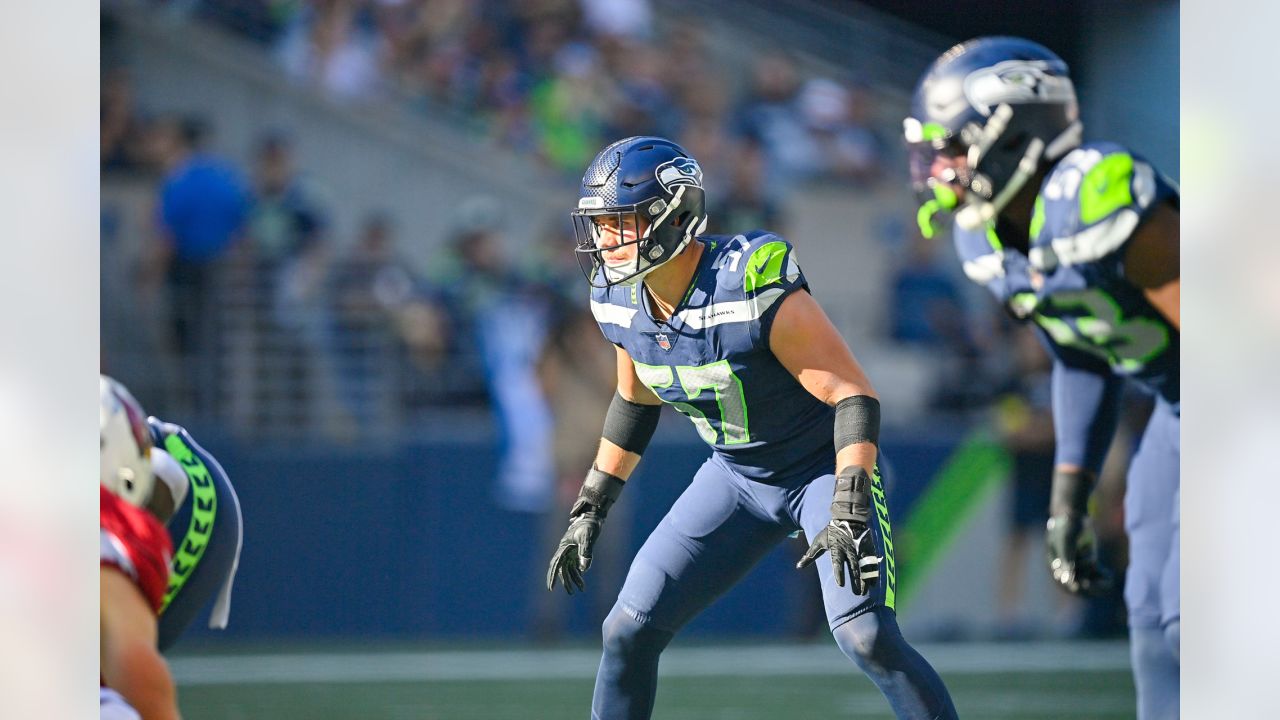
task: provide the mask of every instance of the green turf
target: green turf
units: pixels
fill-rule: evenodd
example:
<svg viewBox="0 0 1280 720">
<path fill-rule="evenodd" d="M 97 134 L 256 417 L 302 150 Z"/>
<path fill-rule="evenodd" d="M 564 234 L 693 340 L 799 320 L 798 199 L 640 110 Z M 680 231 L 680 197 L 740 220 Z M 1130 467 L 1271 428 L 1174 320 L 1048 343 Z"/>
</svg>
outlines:
<svg viewBox="0 0 1280 720">
<path fill-rule="evenodd" d="M 583 680 L 426 682 L 421 683 L 229 685 L 186 687 L 179 692 L 185 720 L 358 720 L 532 720 L 588 717 L 592 680 Z M 886 702 L 870 682 L 860 676 L 842 680 L 790 676 L 739 678 L 661 678 L 654 717 L 660 720 L 763 720 L 848 717 L 863 720 L 892 720 Z M 945 678 L 962 718 L 1046 720 L 1116 720 L 1133 717 L 1133 686 L 1128 672 L 1110 672 L 960 674 Z"/>
</svg>

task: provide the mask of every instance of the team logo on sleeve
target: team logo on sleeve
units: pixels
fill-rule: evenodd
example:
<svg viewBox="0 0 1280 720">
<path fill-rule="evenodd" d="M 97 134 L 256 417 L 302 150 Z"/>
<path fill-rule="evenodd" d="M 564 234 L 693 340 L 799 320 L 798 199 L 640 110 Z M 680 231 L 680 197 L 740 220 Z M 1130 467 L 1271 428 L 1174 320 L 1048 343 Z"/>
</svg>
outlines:
<svg viewBox="0 0 1280 720">
<path fill-rule="evenodd" d="M 656 178 L 665 191 L 671 193 L 675 187 L 684 185 L 702 188 L 702 170 L 694 158 L 680 157 L 662 163 L 655 170 Z"/>
</svg>

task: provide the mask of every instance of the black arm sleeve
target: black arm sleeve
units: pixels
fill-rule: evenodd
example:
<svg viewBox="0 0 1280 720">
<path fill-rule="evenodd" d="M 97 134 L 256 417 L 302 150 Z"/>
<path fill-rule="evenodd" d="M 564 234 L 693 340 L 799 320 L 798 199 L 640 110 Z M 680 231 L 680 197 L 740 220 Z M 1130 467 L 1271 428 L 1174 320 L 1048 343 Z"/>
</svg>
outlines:
<svg viewBox="0 0 1280 720">
<path fill-rule="evenodd" d="M 661 414 L 661 405 L 647 405 L 628 401 L 616 392 L 606 414 L 602 436 L 607 440 L 627 451 L 639 455 L 643 453 L 654 433 Z"/>
</svg>

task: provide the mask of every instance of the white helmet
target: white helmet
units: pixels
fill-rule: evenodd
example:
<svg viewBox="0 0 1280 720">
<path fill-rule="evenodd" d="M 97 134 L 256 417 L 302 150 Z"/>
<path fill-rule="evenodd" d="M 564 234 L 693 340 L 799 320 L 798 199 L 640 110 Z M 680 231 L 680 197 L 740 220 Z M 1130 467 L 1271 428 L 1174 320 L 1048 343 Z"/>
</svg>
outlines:
<svg viewBox="0 0 1280 720">
<path fill-rule="evenodd" d="M 104 374 L 100 379 L 100 434 L 101 484 L 115 494 L 133 505 L 141 507 L 149 501 L 155 482 L 150 456 L 152 447 L 151 436 L 143 410 L 125 387 Z"/>
</svg>

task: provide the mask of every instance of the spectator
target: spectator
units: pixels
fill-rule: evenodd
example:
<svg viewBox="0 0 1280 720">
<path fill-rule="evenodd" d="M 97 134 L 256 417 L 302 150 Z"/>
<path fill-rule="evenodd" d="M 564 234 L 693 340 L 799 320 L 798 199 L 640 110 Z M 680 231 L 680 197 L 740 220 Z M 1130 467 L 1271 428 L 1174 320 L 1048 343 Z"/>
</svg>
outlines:
<svg viewBox="0 0 1280 720">
<path fill-rule="evenodd" d="M 532 92 L 531 101 L 534 124 L 545 159 L 554 167 L 566 173 L 578 172 L 594 152 L 611 108 L 616 104 L 616 89 L 601 69 L 598 55 L 592 47 L 583 43 L 573 43 L 565 46 L 556 54 L 554 75 L 539 83 Z"/>
<path fill-rule="evenodd" d="M 257 265 L 264 276 L 273 276 L 287 260 L 296 255 L 303 247 L 315 245 L 326 230 L 329 212 L 317 187 L 302 177 L 295 168 L 293 143 L 285 134 L 270 131 L 259 140 L 255 160 L 255 194 L 248 225 L 248 233 Z M 274 286 L 274 279 L 268 279 L 267 287 Z"/>
<path fill-rule="evenodd" d="M 316 0 L 300 13 L 281 39 L 277 53 L 287 74 L 296 80 L 318 87 L 328 96 L 341 101 L 368 101 L 378 98 L 383 92 L 384 79 L 382 74 L 381 43 L 369 20 L 363 16 L 364 5 L 354 0 Z"/>
<path fill-rule="evenodd" d="M 186 387 L 196 395 L 189 399 L 200 413 L 210 411 L 214 372 L 215 325 L 211 318 L 215 278 L 230 249 L 242 237 L 248 204 L 248 192 L 240 173 L 226 161 L 201 149 L 205 128 L 199 120 L 169 117 L 159 121 L 149 137 L 151 155 L 164 171 L 156 218 L 161 241 L 153 244 L 145 276 L 153 286 L 162 277 L 168 289 L 174 347 L 190 373 Z"/>
<path fill-rule="evenodd" d="M 864 123 L 869 104 L 867 94 L 861 90 L 851 92 L 839 83 L 825 78 L 812 78 L 805 83 L 799 95 L 799 107 L 817 149 L 820 170 L 823 175 L 861 184 L 869 183 L 879 179 L 883 171 L 882 152 L 878 138 Z"/>
<path fill-rule="evenodd" d="M 536 369 L 550 321 L 550 305 L 543 293 L 513 270 L 500 236 L 505 222 L 497 201 L 487 197 L 474 197 L 459 208 L 452 246 L 458 262 L 454 277 L 446 289 L 463 327 L 468 328 L 481 362 L 492 406 L 498 421 L 503 443 L 495 496 L 498 503 L 510 510 L 541 513 L 553 499 L 554 487 L 552 460 L 552 418 L 538 381 Z"/>
<path fill-rule="evenodd" d="M 592 33 L 608 36 L 629 38 L 640 41 L 648 40 L 652 33 L 653 11 L 648 0 L 580 0 L 584 23 Z"/>
<path fill-rule="evenodd" d="M 737 112 L 737 134 L 743 139 L 760 147 L 764 153 L 766 189 L 771 196 L 781 197 L 786 189 L 815 175 L 821 167 L 821 158 L 797 104 L 798 74 L 793 62 L 781 53 L 764 54 L 753 67 L 752 90 Z"/>
<path fill-rule="evenodd" d="M 106 72 L 102 80 L 100 119 L 101 168 L 103 173 L 136 173 L 147 168 L 144 127 L 137 114 L 132 81 L 126 70 L 118 68 Z"/>
<path fill-rule="evenodd" d="M 332 289 L 337 333 L 338 368 L 342 399 L 356 420 L 362 434 L 377 428 L 389 433 L 398 414 L 396 404 L 409 395 L 402 392 L 395 370 L 402 368 L 400 350 L 403 346 L 409 366 L 403 370 L 416 371 L 436 381 L 440 380 L 451 335 L 442 309 L 415 279 L 395 252 L 393 220 L 385 213 L 377 212 L 365 216 L 356 245 L 334 275 Z M 423 382 L 413 388 L 437 389 L 434 399 L 444 397 L 437 382 Z"/>
<path fill-rule="evenodd" d="M 717 232 L 725 228 L 766 229 L 786 237 L 787 233 L 780 205 L 766 191 L 763 150 L 753 142 L 741 142 L 734 156 L 737 161 L 729 165 L 731 184 L 717 208 L 709 217 Z"/>
</svg>

